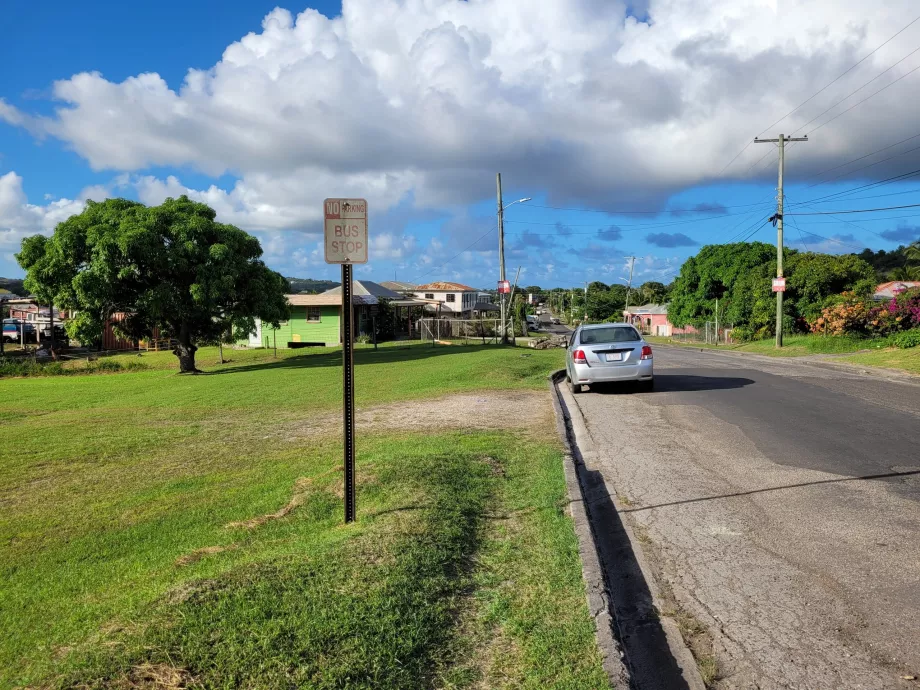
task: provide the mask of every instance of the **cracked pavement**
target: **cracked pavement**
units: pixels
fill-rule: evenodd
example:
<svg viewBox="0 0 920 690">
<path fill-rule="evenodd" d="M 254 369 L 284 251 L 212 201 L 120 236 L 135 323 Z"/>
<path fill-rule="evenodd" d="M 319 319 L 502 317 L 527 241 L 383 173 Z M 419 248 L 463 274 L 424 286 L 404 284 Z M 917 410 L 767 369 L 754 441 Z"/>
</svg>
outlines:
<svg viewBox="0 0 920 690">
<path fill-rule="evenodd" d="M 920 385 L 807 362 L 659 347 L 655 349 L 656 391 L 647 395 L 616 387 L 576 396 L 598 456 L 596 461 L 610 492 L 626 499 L 617 503 L 622 516 L 649 536 L 643 550 L 661 584 L 669 585 L 679 603 L 709 629 L 721 672 L 717 688 L 920 688 L 920 682 L 904 679 L 920 672 Z"/>
</svg>

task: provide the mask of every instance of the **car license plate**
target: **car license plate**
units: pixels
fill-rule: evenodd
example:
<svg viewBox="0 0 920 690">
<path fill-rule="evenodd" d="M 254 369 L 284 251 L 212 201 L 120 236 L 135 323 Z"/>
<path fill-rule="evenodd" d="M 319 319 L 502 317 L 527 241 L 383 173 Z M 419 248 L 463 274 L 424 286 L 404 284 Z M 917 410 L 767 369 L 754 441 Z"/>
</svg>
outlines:
<svg viewBox="0 0 920 690">
<path fill-rule="evenodd" d="M 615 353 L 606 353 L 606 361 L 609 362 L 622 361 L 622 353 L 617 352 Z"/>
</svg>

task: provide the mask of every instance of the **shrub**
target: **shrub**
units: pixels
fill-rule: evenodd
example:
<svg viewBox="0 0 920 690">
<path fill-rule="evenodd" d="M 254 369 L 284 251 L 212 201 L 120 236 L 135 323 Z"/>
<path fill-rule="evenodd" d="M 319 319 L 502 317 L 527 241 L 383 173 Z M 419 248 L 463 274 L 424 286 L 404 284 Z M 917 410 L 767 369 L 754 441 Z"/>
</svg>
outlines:
<svg viewBox="0 0 920 690">
<path fill-rule="evenodd" d="M 144 362 L 130 361 L 125 364 L 111 360 L 102 360 L 94 362 L 89 362 L 84 366 L 64 366 L 62 362 L 50 362 L 44 363 L 38 362 L 31 358 L 25 358 L 19 359 L 7 358 L 0 360 L 0 378 L 9 377 L 54 376 L 61 376 L 87 374 L 110 373 L 145 370 L 149 367 Z"/>
<path fill-rule="evenodd" d="M 356 343 L 363 344 L 368 344 L 372 342 L 372 337 L 366 334 L 362 334 L 356 337 Z"/>
<path fill-rule="evenodd" d="M 733 341 L 740 342 L 749 342 L 755 340 L 755 332 L 753 328 L 749 326 L 737 326 L 732 329 L 731 333 Z"/>
<path fill-rule="evenodd" d="M 892 342 L 897 348 L 905 349 L 920 346 L 920 328 L 916 328 L 899 333 L 892 338 Z"/>
<path fill-rule="evenodd" d="M 833 335 L 864 333 L 869 330 L 869 319 L 870 309 L 866 301 L 858 296 L 853 292 L 844 292 L 840 297 L 840 301 L 823 309 L 821 315 L 811 325 L 810 329 L 813 333 Z"/>
</svg>

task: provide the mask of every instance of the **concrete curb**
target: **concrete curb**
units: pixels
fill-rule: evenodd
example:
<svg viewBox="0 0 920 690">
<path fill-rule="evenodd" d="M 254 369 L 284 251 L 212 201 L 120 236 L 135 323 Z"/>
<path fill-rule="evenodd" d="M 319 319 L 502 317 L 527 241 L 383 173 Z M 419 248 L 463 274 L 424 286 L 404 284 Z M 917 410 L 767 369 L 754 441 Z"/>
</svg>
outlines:
<svg viewBox="0 0 920 690">
<path fill-rule="evenodd" d="M 690 346 L 665 343 L 659 343 L 654 346 L 677 350 L 688 350 L 713 355 L 718 355 L 774 363 L 785 361 L 812 365 L 822 368 L 859 374 L 872 378 L 915 385 L 920 385 L 920 375 L 895 369 L 842 362 L 835 362 L 824 359 L 819 359 L 814 355 L 783 357 L 774 357 L 753 353 L 730 350 L 718 350 L 707 348 L 697 348 Z"/>
<path fill-rule="evenodd" d="M 566 415 L 557 385 L 561 372 L 555 372 L 548 379 L 556 420 L 557 430 L 564 446 L 563 464 L 570 511 L 579 545 L 579 551 L 589 613 L 594 621 L 596 642 L 602 657 L 603 666 L 613 687 L 627 688 L 632 686 L 623 651 L 614 633 L 614 625 L 604 572 L 598 554 L 579 478 Z"/>
<path fill-rule="evenodd" d="M 559 388 L 558 383 L 564 379 L 565 371 L 559 371 L 550 376 L 550 384 L 559 432 L 565 446 L 565 470 L 571 508 L 580 548 L 589 607 L 596 624 L 596 635 L 604 660 L 604 665 L 614 685 L 636 688 L 652 687 L 640 679 L 647 675 L 642 668 L 655 663 L 654 658 L 632 659 L 620 643 L 624 634 L 618 623 L 619 612 L 615 610 L 617 597 L 607 590 L 608 581 L 588 512 L 588 506 L 604 497 L 593 496 L 586 500 L 583 475 L 586 470 L 596 466 L 597 454 L 580 409 L 573 398 Z M 666 616 L 657 616 L 665 635 L 667 647 L 681 671 L 688 690 L 707 690 L 694 658 L 684 641 L 675 621 Z M 622 526 L 642 576 L 650 593 L 656 613 L 662 610 L 661 597 L 653 572 L 649 566 L 628 520 L 622 519 Z"/>
</svg>

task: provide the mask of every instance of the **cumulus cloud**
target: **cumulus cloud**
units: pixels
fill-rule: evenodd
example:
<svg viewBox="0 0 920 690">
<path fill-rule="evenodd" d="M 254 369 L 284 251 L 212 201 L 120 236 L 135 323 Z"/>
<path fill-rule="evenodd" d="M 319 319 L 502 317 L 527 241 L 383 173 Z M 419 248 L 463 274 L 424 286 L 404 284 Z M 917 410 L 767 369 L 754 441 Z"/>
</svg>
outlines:
<svg viewBox="0 0 920 690">
<path fill-rule="evenodd" d="M 45 205 L 29 204 L 22 186 L 22 177 L 13 172 L 0 176 L 0 253 L 10 260 L 19 249 L 22 239 L 27 236 L 39 233 L 49 234 L 57 224 L 74 214 L 82 211 L 88 194 L 98 194 L 98 189 L 88 188 L 76 200 L 66 199 L 51 200 Z"/>
<path fill-rule="evenodd" d="M 667 248 L 697 246 L 697 242 L 683 233 L 650 233 L 645 237 L 648 243 L 658 247 Z"/>
<path fill-rule="evenodd" d="M 788 111 L 901 28 L 914 9 L 914 0 L 888 0 L 885 12 L 866 14 L 864 0 L 787 0 L 778 14 L 773 0 L 647 0 L 640 8 L 623 0 L 479 0 L 343 0 L 341 16 L 329 18 L 310 8 L 296 16 L 280 7 L 266 16 L 260 29 L 227 46 L 220 61 L 208 69 L 190 69 L 178 89 L 153 72 L 114 82 L 97 72 L 80 73 L 53 83 L 53 97 L 61 104 L 52 116 L 36 116 L 0 100 L 0 120 L 64 141 L 95 168 L 139 172 L 154 166 L 190 166 L 211 175 L 230 173 L 240 178 L 233 190 L 196 190 L 251 227 L 316 229 L 318 201 L 332 194 L 372 196 L 383 210 L 410 193 L 417 207 L 458 205 L 489 196 L 495 169 L 522 188 L 544 190 L 550 200 L 581 200 L 599 209 L 629 203 L 663 203 L 671 192 L 724 177 L 744 178 L 760 153 L 752 146 L 724 175 L 721 170 L 744 143 L 780 114 Z M 790 155 L 790 172 L 812 173 L 903 138 L 911 126 L 918 85 L 907 78 L 821 130 L 807 146 L 808 155 Z M 907 53 L 917 41 L 915 31 L 891 43 L 781 125 L 788 133 Z M 915 66 L 909 59 L 874 84 L 879 88 Z M 886 176 L 891 168 L 881 164 L 872 173 Z"/>
</svg>

